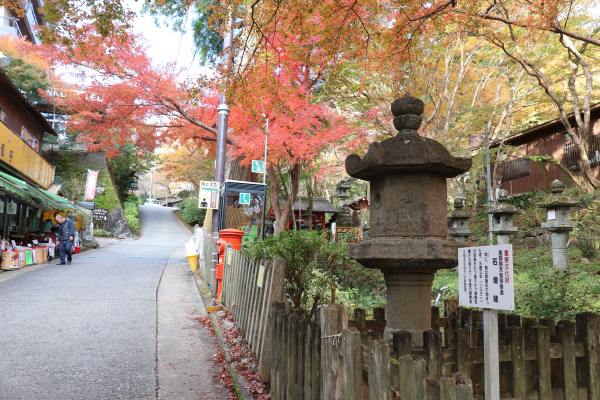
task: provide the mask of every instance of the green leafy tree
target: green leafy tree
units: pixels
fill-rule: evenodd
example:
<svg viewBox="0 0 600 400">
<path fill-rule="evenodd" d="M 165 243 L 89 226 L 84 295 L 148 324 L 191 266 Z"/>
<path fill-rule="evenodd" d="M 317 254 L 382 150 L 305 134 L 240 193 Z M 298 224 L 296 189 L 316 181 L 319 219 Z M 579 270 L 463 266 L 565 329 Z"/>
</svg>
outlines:
<svg viewBox="0 0 600 400">
<path fill-rule="evenodd" d="M 215 12 L 219 2 L 215 0 L 203 1 L 199 1 L 192 5 L 187 2 L 182 2 L 174 0 L 166 0 L 161 2 L 147 3 L 142 10 L 153 16 L 156 24 L 160 26 L 162 21 L 174 28 L 173 29 L 180 32 L 184 31 L 188 18 L 193 18 L 192 25 L 196 54 L 200 63 L 205 64 L 216 61 L 223 48 L 223 40 L 217 27 L 223 22 L 215 18 Z M 165 21 L 160 17 L 166 17 Z"/>
<path fill-rule="evenodd" d="M 154 155 L 147 153 L 140 154 L 137 147 L 130 143 L 120 148 L 120 155 L 109 160 L 108 164 L 115 181 L 116 190 L 118 195 L 122 202 L 127 198 L 129 187 L 132 183 L 137 182 L 138 176 L 142 175 L 150 170 L 151 164 L 157 159 Z"/>
</svg>

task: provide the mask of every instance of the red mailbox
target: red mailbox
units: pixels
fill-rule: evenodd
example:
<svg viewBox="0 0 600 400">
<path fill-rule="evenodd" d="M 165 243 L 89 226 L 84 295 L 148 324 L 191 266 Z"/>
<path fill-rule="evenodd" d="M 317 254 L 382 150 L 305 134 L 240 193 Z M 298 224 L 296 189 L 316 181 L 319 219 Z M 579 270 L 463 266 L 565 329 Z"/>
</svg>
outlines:
<svg viewBox="0 0 600 400">
<path fill-rule="evenodd" d="M 240 250 L 242 241 L 242 237 L 244 236 L 244 232 L 240 230 L 234 229 L 226 229 L 219 231 L 220 239 L 216 242 L 219 247 L 219 261 L 217 265 L 216 272 L 217 285 L 218 291 L 217 296 L 217 300 L 220 301 L 222 288 L 222 284 L 224 265 L 225 249 L 227 244 L 231 244 L 233 250 Z"/>
</svg>

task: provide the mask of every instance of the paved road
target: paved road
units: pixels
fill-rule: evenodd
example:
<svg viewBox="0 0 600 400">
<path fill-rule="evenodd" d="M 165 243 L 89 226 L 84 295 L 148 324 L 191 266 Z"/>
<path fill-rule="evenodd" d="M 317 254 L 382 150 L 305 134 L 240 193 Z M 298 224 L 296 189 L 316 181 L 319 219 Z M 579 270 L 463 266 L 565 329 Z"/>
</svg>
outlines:
<svg viewBox="0 0 600 400">
<path fill-rule="evenodd" d="M 217 399 L 226 398 L 226 393 L 215 383 L 212 340 L 193 318 L 205 312 L 194 290 L 188 264 L 181 249 L 191 234 L 175 220 L 170 209 L 154 206 L 141 206 L 142 238 L 76 255 L 71 266 L 50 265 L 7 279 L 4 272 L 0 278 L 0 400 L 139 399 L 191 399 L 198 398 Z"/>
</svg>

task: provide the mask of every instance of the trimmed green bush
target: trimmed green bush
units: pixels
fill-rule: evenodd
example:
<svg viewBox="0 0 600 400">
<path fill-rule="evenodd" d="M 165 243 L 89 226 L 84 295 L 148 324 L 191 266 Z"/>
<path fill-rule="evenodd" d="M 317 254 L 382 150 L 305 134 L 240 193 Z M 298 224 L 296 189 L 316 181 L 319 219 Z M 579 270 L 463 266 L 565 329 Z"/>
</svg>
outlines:
<svg viewBox="0 0 600 400">
<path fill-rule="evenodd" d="M 197 224 L 202 226 L 206 213 L 206 209 L 202 209 L 198 208 L 198 197 L 185 199 L 181 202 L 179 207 L 180 209 L 178 214 L 188 225 L 193 226 Z"/>
</svg>

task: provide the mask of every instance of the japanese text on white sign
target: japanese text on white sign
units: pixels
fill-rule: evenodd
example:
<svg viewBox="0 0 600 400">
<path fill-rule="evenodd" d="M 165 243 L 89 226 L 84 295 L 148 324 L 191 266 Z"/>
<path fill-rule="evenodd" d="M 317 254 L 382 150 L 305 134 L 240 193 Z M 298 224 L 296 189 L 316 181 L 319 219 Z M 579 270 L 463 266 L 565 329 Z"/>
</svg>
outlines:
<svg viewBox="0 0 600 400">
<path fill-rule="evenodd" d="M 458 253 L 459 285 L 459 302 L 461 306 L 508 310 L 514 310 L 514 295 L 513 268 L 512 245 L 495 245 L 491 246 L 459 248 Z"/>
<path fill-rule="evenodd" d="M 200 181 L 199 199 L 199 203 L 198 207 L 208 209 L 218 209 L 219 191 L 219 183 L 212 181 Z"/>
</svg>

